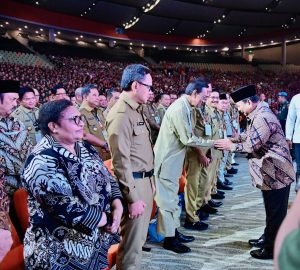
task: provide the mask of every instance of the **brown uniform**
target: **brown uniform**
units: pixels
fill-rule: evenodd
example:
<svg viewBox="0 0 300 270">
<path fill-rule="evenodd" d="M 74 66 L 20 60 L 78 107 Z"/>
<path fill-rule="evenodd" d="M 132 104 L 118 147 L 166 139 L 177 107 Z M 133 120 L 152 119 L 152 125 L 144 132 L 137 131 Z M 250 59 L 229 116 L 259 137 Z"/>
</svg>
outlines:
<svg viewBox="0 0 300 270">
<path fill-rule="evenodd" d="M 167 109 L 161 104 L 159 104 L 157 108 L 161 121 L 162 123 L 162 121 Z"/>
<path fill-rule="evenodd" d="M 84 127 L 84 132 L 87 133 L 91 134 L 103 141 L 107 141 L 107 133 L 105 129 L 105 120 L 103 114 L 101 110 L 95 108 L 95 109 L 92 108 L 86 104 L 82 104 L 80 108 L 80 112 L 83 117 Z M 99 154 L 103 160 L 106 160 L 111 158 L 110 154 L 100 147 L 95 147 L 96 149 Z"/>
<path fill-rule="evenodd" d="M 151 182 L 153 179 L 154 158 L 150 138 L 150 128 L 142 111 L 142 107 L 133 100 L 129 98 L 126 92 L 123 92 L 117 102 L 108 114 L 106 120 L 106 126 L 108 133 L 108 139 L 112 155 L 112 161 L 115 174 L 120 184 L 120 188 L 124 198 L 125 206 L 124 213 L 121 224 L 121 230 L 122 240 L 120 244 L 117 259 L 117 269 L 125 269 L 127 270 L 140 269 L 142 247 L 146 239 L 153 201 L 153 194 Z M 143 215 L 136 219 L 129 219 L 129 214 L 126 205 L 139 200 L 143 200 L 146 204 Z"/>
<path fill-rule="evenodd" d="M 146 116 L 151 129 L 151 136 L 153 144 L 155 144 L 159 131 L 162 119 L 161 119 L 157 108 L 155 104 L 153 103 L 148 103 L 143 105 L 144 108 L 143 111 L 145 115 Z"/>
</svg>

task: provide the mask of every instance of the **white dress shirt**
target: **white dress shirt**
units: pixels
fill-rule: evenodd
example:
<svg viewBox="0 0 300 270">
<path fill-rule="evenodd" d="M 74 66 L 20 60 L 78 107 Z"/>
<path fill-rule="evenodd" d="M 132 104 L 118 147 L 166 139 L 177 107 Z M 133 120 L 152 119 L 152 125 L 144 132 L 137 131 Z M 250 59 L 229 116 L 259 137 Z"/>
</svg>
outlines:
<svg viewBox="0 0 300 270">
<path fill-rule="evenodd" d="M 300 94 L 296 94 L 292 99 L 289 106 L 288 114 L 286 122 L 286 138 L 293 141 L 293 143 L 300 143 Z"/>
</svg>

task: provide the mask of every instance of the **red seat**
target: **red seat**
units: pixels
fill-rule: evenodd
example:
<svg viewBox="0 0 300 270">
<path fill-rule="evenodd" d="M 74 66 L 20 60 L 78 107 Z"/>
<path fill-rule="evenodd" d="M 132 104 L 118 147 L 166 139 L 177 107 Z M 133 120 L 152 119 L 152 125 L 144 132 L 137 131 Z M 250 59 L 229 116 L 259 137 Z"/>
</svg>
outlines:
<svg viewBox="0 0 300 270">
<path fill-rule="evenodd" d="M 24 236 L 29 225 L 29 221 L 28 204 L 27 200 L 28 198 L 28 194 L 26 190 L 24 189 L 19 189 L 14 193 L 13 198 L 15 207 L 15 211 L 19 222 L 22 228 L 22 229 Z"/>
<path fill-rule="evenodd" d="M 184 168 L 181 176 L 179 180 L 179 188 L 178 193 L 180 193 L 184 192 L 185 185 L 186 181 L 186 172 Z"/>
</svg>

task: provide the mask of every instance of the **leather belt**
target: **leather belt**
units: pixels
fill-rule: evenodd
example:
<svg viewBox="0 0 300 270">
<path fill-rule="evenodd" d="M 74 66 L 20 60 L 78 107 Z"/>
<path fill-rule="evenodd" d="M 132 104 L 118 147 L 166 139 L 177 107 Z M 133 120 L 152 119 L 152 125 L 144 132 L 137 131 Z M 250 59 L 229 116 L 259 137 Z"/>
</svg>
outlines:
<svg viewBox="0 0 300 270">
<path fill-rule="evenodd" d="M 144 178 L 153 176 L 154 173 L 154 169 L 150 170 L 152 171 L 144 172 L 133 172 L 132 174 L 134 179 L 142 179 Z"/>
</svg>

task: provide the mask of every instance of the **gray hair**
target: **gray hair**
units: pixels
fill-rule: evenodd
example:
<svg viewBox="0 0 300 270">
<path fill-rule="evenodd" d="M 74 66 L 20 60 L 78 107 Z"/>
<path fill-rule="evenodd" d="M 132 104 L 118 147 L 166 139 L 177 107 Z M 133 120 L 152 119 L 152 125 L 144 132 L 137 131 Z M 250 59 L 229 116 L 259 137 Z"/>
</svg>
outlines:
<svg viewBox="0 0 300 270">
<path fill-rule="evenodd" d="M 197 78 L 188 84 L 185 90 L 185 94 L 190 95 L 196 90 L 197 94 L 201 93 L 203 88 L 208 88 L 208 81 L 202 78 Z"/>
<path fill-rule="evenodd" d="M 81 95 L 82 97 L 86 97 L 90 93 L 91 89 L 97 89 L 97 85 L 95 84 L 89 84 L 85 85 L 85 86 L 81 88 Z"/>
<path fill-rule="evenodd" d="M 146 75 L 150 73 L 150 69 L 143 65 L 139 64 L 133 64 L 126 67 L 123 72 L 121 80 L 121 88 L 126 91 L 130 91 L 131 85 L 132 82 L 136 81 L 140 81 L 144 79 L 145 75 Z"/>
<path fill-rule="evenodd" d="M 75 90 L 75 95 L 77 96 L 81 96 L 82 88 L 83 87 L 80 87 Z"/>
</svg>

